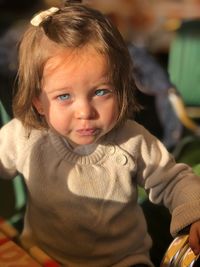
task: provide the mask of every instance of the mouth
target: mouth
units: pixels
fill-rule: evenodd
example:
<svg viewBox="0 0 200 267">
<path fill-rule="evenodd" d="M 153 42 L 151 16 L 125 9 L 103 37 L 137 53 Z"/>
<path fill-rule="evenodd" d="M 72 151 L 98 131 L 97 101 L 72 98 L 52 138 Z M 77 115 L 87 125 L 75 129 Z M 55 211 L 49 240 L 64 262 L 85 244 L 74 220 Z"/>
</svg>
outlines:
<svg viewBox="0 0 200 267">
<path fill-rule="evenodd" d="M 75 131 L 81 136 L 94 136 L 98 134 L 100 130 L 96 128 L 88 128 L 84 129 L 79 129 Z"/>
</svg>

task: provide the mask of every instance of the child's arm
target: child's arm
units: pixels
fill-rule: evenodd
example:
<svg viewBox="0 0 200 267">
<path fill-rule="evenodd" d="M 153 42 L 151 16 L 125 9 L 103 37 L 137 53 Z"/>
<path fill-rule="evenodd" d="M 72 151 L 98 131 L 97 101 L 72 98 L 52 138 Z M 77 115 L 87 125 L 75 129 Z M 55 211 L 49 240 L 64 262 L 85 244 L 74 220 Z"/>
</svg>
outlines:
<svg viewBox="0 0 200 267">
<path fill-rule="evenodd" d="M 199 220 L 200 220 L 200 211 L 199 207 L 200 201 L 200 177 L 195 174 L 190 166 L 183 163 L 176 163 L 174 157 L 170 154 L 168 152 L 161 142 L 148 133 L 142 128 L 142 135 L 144 138 L 141 143 L 140 150 L 140 157 L 138 157 L 137 166 L 137 181 L 140 186 L 143 186 L 148 193 L 149 198 L 152 203 L 158 204 L 162 204 L 167 207 L 172 215 L 170 230 L 171 234 L 175 237 L 178 233 L 186 227 Z M 200 249 L 200 222 L 199 224 L 199 231 L 195 229 L 195 234 L 199 232 L 199 251 Z M 197 242 L 192 237 L 192 247 L 196 247 Z"/>
<path fill-rule="evenodd" d="M 173 237 L 177 236 L 185 228 L 192 225 L 190 239 L 190 243 L 191 247 L 200 250 L 200 211 L 199 207 L 200 203 L 200 176 L 197 176 L 189 165 L 182 163 L 176 163 L 174 157 L 167 150 L 160 141 L 153 136 L 141 126 L 133 122 L 129 124 L 130 129 L 125 129 L 128 136 L 129 132 L 134 133 L 133 138 L 129 139 L 126 137 L 129 142 L 123 146 L 133 155 L 136 160 L 136 175 L 135 177 L 138 185 L 144 188 L 148 194 L 150 201 L 155 204 L 161 204 L 168 208 L 172 216 L 170 227 L 170 231 Z M 193 237 L 194 234 L 196 238 Z"/>
<path fill-rule="evenodd" d="M 15 177 L 21 169 L 19 171 L 18 165 L 23 166 L 26 159 L 28 148 L 26 146 L 28 142 L 28 135 L 25 128 L 23 126 L 20 121 L 16 119 L 12 119 L 0 129 L 0 176 L 3 178 L 7 179 L 11 179 Z"/>
<path fill-rule="evenodd" d="M 196 255 L 198 255 L 200 252 L 200 220 L 198 221 L 193 223 L 190 228 L 189 237 L 189 244 L 191 248 L 195 254 Z"/>
<path fill-rule="evenodd" d="M 11 120 L 0 129 L 0 172 L 1 178 L 5 178 L 8 179 L 14 178 L 17 174 L 16 165 L 16 158 L 17 144 L 20 142 L 18 141 L 20 138 L 19 133 L 14 126 L 13 120 Z M 14 140 L 18 140 L 15 143 Z"/>
</svg>

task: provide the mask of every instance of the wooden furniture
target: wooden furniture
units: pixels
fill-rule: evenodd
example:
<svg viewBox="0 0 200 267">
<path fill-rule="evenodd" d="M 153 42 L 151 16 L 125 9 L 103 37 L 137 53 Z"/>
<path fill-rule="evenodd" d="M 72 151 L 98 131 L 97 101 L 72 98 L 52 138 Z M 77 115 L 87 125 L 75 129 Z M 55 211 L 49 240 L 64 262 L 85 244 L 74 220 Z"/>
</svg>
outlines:
<svg viewBox="0 0 200 267">
<path fill-rule="evenodd" d="M 0 267 L 56 267 L 60 267 L 60 265 L 43 251 L 38 247 L 35 246 L 28 249 L 24 249 L 20 244 L 20 242 L 18 239 L 19 234 L 17 230 L 11 225 L 6 221 L 1 218 L 0 221 Z"/>
</svg>

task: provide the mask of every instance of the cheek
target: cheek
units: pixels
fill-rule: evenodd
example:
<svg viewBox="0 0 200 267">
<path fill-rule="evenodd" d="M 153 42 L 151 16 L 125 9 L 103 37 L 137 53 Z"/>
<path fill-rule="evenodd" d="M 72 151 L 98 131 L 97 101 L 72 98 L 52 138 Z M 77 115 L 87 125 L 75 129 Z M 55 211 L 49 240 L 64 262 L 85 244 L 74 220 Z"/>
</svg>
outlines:
<svg viewBox="0 0 200 267">
<path fill-rule="evenodd" d="M 59 115 L 58 117 L 58 113 L 56 109 L 54 108 L 52 108 L 54 107 L 50 105 L 47 107 L 46 105 L 46 108 L 44 110 L 44 115 L 48 124 L 50 125 L 48 126 L 52 126 L 54 127 L 55 125 L 59 125 L 61 122 L 60 123 L 61 119 Z"/>
<path fill-rule="evenodd" d="M 49 110 L 48 115 L 47 113 L 47 118 L 50 124 L 53 125 L 58 126 L 62 125 L 63 120 L 63 116 L 62 113 L 58 113 L 55 109 L 55 111 L 53 110 Z"/>
<path fill-rule="evenodd" d="M 69 111 L 67 112 L 62 109 L 52 108 L 51 107 L 46 115 L 47 122 L 50 127 L 50 128 L 54 128 L 57 131 L 62 134 L 62 133 L 65 134 L 69 129 L 71 125 L 71 116 Z"/>
<path fill-rule="evenodd" d="M 113 103 L 106 108 L 103 109 L 105 120 L 107 120 L 107 124 L 113 125 L 111 126 L 113 127 L 115 125 L 118 119 L 119 115 L 119 109 L 116 101 L 113 102 Z"/>
</svg>

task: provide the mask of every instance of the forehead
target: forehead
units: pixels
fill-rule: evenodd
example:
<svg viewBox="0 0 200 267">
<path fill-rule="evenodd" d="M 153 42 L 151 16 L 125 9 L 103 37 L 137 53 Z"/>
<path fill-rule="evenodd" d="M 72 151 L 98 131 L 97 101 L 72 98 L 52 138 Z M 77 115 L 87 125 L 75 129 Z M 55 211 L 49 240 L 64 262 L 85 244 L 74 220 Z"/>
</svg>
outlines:
<svg viewBox="0 0 200 267">
<path fill-rule="evenodd" d="M 62 88 L 71 88 L 75 87 L 78 88 L 84 85 L 89 88 L 91 88 L 100 85 L 100 83 L 112 83 L 112 80 L 110 78 L 110 69 L 108 64 L 105 55 L 99 53 L 92 47 L 85 47 L 80 49 L 63 49 L 56 52 L 52 57 L 48 59 L 44 67 L 43 75 L 42 80 L 42 88 L 49 91 Z"/>
<path fill-rule="evenodd" d="M 60 48 L 53 51 L 53 56 L 49 57 L 44 66 L 43 75 L 43 77 L 61 69 L 69 69 L 76 71 L 77 69 L 84 68 L 94 68 L 100 65 L 103 69 L 104 68 L 106 72 L 109 72 L 109 66 L 107 57 L 103 54 L 100 54 L 94 47 L 90 46 L 85 46 L 85 47 L 73 49 L 69 48 Z"/>
</svg>

